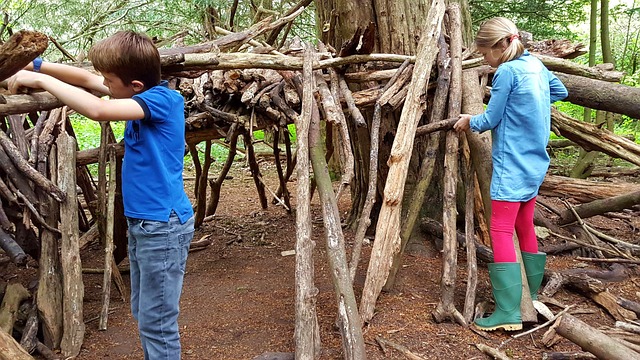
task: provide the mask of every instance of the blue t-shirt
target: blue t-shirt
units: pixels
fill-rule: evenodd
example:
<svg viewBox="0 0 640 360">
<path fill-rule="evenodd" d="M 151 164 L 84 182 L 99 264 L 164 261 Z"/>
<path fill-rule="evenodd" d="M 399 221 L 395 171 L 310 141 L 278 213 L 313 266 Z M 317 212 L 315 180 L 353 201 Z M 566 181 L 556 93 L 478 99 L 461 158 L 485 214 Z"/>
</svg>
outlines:
<svg viewBox="0 0 640 360">
<path fill-rule="evenodd" d="M 122 172 L 122 187 L 125 216 L 145 220 L 168 221 L 173 210 L 184 224 L 193 214 L 192 206 L 184 190 L 183 177 L 183 167 L 185 136 L 184 99 L 177 91 L 169 89 L 165 80 L 160 84 L 132 97 L 144 109 L 144 119 L 127 121 L 124 137 L 125 149 Z"/>
<path fill-rule="evenodd" d="M 499 65 L 493 78 L 490 100 L 484 113 L 473 116 L 470 122 L 471 130 L 478 132 L 492 130 L 492 154 L 493 168 L 490 193 L 492 200 L 510 201 L 514 202 L 527 201 L 536 196 L 543 181 L 550 162 L 546 149 L 550 133 L 550 103 L 566 98 L 568 93 L 562 82 L 544 66 L 541 61 L 526 52 L 518 58 Z"/>
</svg>

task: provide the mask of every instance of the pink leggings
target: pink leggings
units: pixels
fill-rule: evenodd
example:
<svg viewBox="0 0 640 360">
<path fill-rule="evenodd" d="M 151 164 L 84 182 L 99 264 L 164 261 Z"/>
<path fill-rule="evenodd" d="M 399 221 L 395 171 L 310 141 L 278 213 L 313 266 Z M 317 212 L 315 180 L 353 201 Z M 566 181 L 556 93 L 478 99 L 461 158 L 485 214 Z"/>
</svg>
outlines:
<svg viewBox="0 0 640 360">
<path fill-rule="evenodd" d="M 538 253 L 538 247 L 537 238 L 535 233 L 533 221 L 536 197 L 526 202 L 512 202 L 491 200 L 492 208 L 490 231 L 495 263 L 506 262 L 516 262 L 517 260 L 513 240 L 513 232 L 515 227 L 521 251 L 532 253 Z"/>
</svg>

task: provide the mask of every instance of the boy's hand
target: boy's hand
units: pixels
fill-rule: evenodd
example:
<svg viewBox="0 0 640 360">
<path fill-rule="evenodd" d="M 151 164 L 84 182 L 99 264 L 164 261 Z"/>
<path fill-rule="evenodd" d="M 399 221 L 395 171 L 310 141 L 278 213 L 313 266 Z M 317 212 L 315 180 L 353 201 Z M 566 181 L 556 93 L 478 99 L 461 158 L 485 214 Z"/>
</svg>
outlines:
<svg viewBox="0 0 640 360">
<path fill-rule="evenodd" d="M 453 128 L 458 132 L 466 131 L 466 130 L 470 129 L 470 125 L 471 115 L 467 114 L 460 114 L 459 116 L 459 120 L 454 124 Z"/>
<path fill-rule="evenodd" d="M 38 81 L 44 75 L 29 71 L 22 70 L 17 73 L 8 79 L 8 89 L 11 93 L 15 94 L 20 92 L 24 93 L 26 89 L 24 88 L 39 88 Z"/>
</svg>

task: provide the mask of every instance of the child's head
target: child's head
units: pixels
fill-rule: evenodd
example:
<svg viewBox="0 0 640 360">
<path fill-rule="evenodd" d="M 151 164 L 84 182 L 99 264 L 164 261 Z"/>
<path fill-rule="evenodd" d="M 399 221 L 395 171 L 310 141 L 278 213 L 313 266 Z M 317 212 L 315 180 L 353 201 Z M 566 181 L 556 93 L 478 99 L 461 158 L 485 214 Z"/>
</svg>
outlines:
<svg viewBox="0 0 640 360">
<path fill-rule="evenodd" d="M 119 31 L 113 35 L 95 44 L 90 50 L 88 56 L 94 68 L 102 73 L 108 73 L 116 76 L 125 84 L 129 84 L 136 80 L 142 82 L 145 90 L 157 85 L 161 79 L 161 73 L 160 58 L 158 50 L 149 37 L 143 34 L 130 31 Z"/>
<path fill-rule="evenodd" d="M 518 29 L 512 21 L 502 17 L 496 17 L 485 22 L 481 25 L 475 40 L 475 44 L 478 49 L 485 57 L 485 59 L 491 66 L 496 67 L 501 64 L 519 57 L 524 51 L 524 47 L 519 38 Z"/>
</svg>

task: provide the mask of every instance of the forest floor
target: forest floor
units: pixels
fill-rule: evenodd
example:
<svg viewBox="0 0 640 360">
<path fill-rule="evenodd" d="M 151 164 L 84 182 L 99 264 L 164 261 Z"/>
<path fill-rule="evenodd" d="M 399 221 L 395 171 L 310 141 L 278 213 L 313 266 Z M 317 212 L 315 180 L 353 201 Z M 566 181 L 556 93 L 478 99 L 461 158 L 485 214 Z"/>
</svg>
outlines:
<svg viewBox="0 0 640 360">
<path fill-rule="evenodd" d="M 261 209 L 250 172 L 237 162 L 223 185 L 220 202 L 215 217 L 196 231 L 194 241 L 210 234 L 213 244 L 203 250 L 189 253 L 179 321 L 184 359 L 252 359 L 266 352 L 294 352 L 295 256 L 283 256 L 281 252 L 295 249 L 295 214 L 289 214 L 280 206 L 270 204 L 267 210 Z M 488 359 L 474 344 L 482 343 L 502 350 L 515 359 L 541 359 L 544 352 L 580 350 L 578 346 L 563 338 L 550 349 L 543 346 L 541 340 L 546 328 L 517 339 L 511 339 L 512 333 L 498 332 L 482 333 L 450 322 L 436 323 L 431 315 L 440 299 L 441 253 L 434 249 L 432 240 L 425 236 L 421 245 L 404 255 L 403 264 L 394 290 L 380 295 L 372 321 L 363 328 L 368 359 L 406 359 L 403 354 L 391 348 L 382 349 L 375 340 L 378 336 L 401 345 L 425 359 Z M 102 275 L 84 274 L 86 335 L 79 360 L 114 359 L 143 359 L 136 324 L 130 313 L 128 300 L 123 302 L 113 285 L 107 331 L 99 331 L 97 318 L 101 307 Z M 334 325 L 336 318 L 336 301 L 328 268 L 321 212 L 316 194 L 312 203 L 313 238 L 315 242 L 315 283 L 318 289 L 317 310 L 322 346 L 322 359 L 342 359 L 341 337 Z M 574 315 L 595 327 L 612 327 L 615 320 L 585 297 L 563 289 L 553 297 L 565 305 L 575 304 L 578 311 Z M 595 224 L 602 231 L 626 241 L 639 240 L 640 217 L 637 211 L 629 219 L 597 218 Z M 608 287 L 612 293 L 634 301 L 640 301 L 639 276 L 635 272 L 624 281 L 613 283 Z M 594 264 L 577 261 L 572 254 L 549 256 L 548 269 L 560 270 L 586 267 L 602 268 Z M 458 256 L 456 307 L 462 309 L 466 284 L 466 253 L 461 249 Z M 362 260 L 354 286 L 358 299 L 363 286 L 371 245 L 364 245 Z M 478 300 L 490 298 L 490 288 L 485 264 L 479 264 Z M 102 254 L 96 244 L 83 254 L 83 267 L 100 267 Z M 267 184 L 273 190 L 278 187 L 273 169 L 263 162 L 261 166 Z M 349 209 L 348 194 L 340 202 L 341 216 L 345 217 Z M 354 232 L 345 229 L 346 245 L 351 248 Z M 186 180 L 187 193 L 192 194 L 193 180 Z M 289 185 L 295 195 L 294 179 Z M 554 313 L 561 309 L 551 306 Z M 525 325 L 526 331 L 534 325 Z"/>
</svg>

